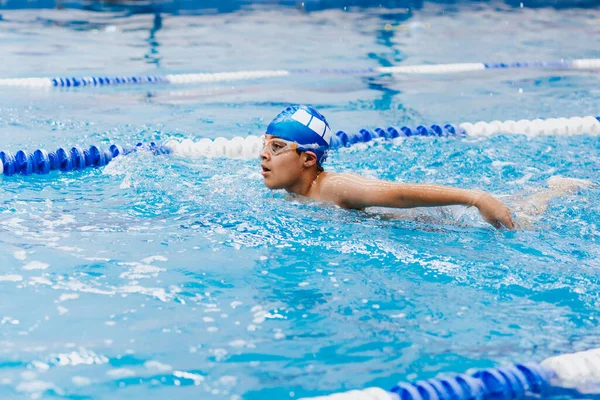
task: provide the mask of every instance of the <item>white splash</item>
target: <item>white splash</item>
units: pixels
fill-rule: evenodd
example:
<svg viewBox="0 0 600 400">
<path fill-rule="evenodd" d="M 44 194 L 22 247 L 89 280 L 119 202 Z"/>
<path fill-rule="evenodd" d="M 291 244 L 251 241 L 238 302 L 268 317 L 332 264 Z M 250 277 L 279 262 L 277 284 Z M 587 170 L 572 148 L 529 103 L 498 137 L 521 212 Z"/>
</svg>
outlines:
<svg viewBox="0 0 600 400">
<path fill-rule="evenodd" d="M 20 275 L 13 274 L 9 275 L 0 275 L 0 282 L 16 282 L 24 280 L 22 279 L 24 278 Z"/>
<path fill-rule="evenodd" d="M 172 366 L 168 365 L 169 364 L 164 364 L 154 360 L 150 360 L 145 362 L 144 365 L 147 369 L 151 370 L 155 370 L 161 372 L 169 372 L 172 370 Z"/>
<path fill-rule="evenodd" d="M 23 266 L 23 269 L 28 270 L 43 270 L 48 268 L 49 266 L 49 264 L 38 261 L 32 261 Z"/>
</svg>

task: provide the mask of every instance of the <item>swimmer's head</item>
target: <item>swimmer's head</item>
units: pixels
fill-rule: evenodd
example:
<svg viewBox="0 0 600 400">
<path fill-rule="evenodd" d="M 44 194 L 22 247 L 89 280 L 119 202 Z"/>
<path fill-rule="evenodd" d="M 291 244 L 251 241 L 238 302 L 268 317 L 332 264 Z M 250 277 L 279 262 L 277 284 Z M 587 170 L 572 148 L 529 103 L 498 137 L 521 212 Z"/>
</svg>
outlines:
<svg viewBox="0 0 600 400">
<path fill-rule="evenodd" d="M 317 164 L 321 167 L 326 159 L 330 144 L 332 135 L 331 130 L 324 116 L 312 107 L 301 105 L 292 105 L 280 113 L 269 125 L 265 134 L 299 144 L 296 150 L 304 152 L 311 152 L 316 155 Z"/>
<path fill-rule="evenodd" d="M 291 190 L 309 174 L 313 180 L 313 170 L 317 173 L 322 170 L 321 164 L 325 161 L 331 140 L 331 131 L 324 117 L 312 107 L 300 105 L 293 105 L 282 111 L 269 125 L 264 136 L 265 142 L 260 155 L 262 171 L 265 185 L 271 189 L 284 189 Z"/>
</svg>

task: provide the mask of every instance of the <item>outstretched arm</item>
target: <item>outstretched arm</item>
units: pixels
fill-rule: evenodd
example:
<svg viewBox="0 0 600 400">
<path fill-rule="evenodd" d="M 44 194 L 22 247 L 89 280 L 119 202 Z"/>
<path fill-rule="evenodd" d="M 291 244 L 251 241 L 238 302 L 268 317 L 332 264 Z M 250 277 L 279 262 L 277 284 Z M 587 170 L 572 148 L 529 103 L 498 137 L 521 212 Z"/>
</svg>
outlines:
<svg viewBox="0 0 600 400">
<path fill-rule="evenodd" d="M 454 205 L 476 206 L 485 220 L 497 228 L 505 227 L 511 229 L 515 229 L 510 210 L 501 202 L 483 191 L 461 189 L 436 185 L 422 184 L 407 184 L 369 179 L 353 174 L 338 174 L 329 178 L 323 189 L 335 203 L 345 208 L 360 209 L 373 206 L 404 208 L 441 206 Z"/>
</svg>

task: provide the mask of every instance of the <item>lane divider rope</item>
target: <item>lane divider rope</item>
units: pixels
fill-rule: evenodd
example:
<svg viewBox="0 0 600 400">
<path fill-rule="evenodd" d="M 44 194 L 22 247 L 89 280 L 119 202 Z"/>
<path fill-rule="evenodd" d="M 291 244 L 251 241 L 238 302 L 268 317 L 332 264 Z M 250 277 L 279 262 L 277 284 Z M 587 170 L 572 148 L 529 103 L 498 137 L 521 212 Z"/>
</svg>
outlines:
<svg viewBox="0 0 600 400">
<path fill-rule="evenodd" d="M 262 148 L 261 136 L 250 135 L 246 137 L 235 137 L 231 139 L 220 137 L 213 140 L 205 138 L 195 142 L 189 139 L 180 141 L 170 140 L 163 144 L 152 143 L 148 144 L 138 143 L 135 147 L 127 148 L 112 145 L 107 149 L 97 146 L 92 146 L 85 150 L 76 146 L 70 149 L 60 148 L 55 151 L 37 150 L 31 153 L 24 150 L 17 151 L 14 156 L 8 151 L 0 151 L 0 174 L 8 176 L 16 174 L 30 175 L 34 173 L 46 174 L 54 170 L 68 171 L 103 166 L 119 155 L 139 150 L 147 150 L 157 154 L 172 154 L 186 158 L 207 157 L 222 157 L 236 159 L 250 159 L 258 157 Z M 512 121 L 500 121 L 453 124 L 418 125 L 415 129 L 407 126 L 368 129 L 364 128 L 353 134 L 341 130 L 332 136 L 331 146 L 332 150 L 377 140 L 381 141 L 418 136 L 433 136 L 482 137 L 500 134 L 524 134 L 532 136 L 547 135 L 591 135 L 600 136 L 600 117 L 585 117 L 558 118 Z"/>
<path fill-rule="evenodd" d="M 552 135 L 564 136 L 577 135 L 600 135 L 600 117 L 586 116 L 588 117 L 558 118 L 512 121 L 500 121 L 454 124 L 446 124 L 420 125 L 416 127 L 410 127 L 406 126 L 368 129 L 364 128 L 353 134 L 343 131 L 339 131 L 332 136 L 331 149 L 337 149 L 375 140 L 385 140 L 417 136 L 436 136 L 483 137 L 501 134 L 523 134 L 531 136 Z M 261 149 L 262 143 L 260 137 L 252 135 L 245 138 L 239 137 L 228 139 L 220 137 L 213 140 L 205 139 L 195 142 L 189 139 L 181 141 L 174 140 L 168 141 L 165 145 L 172 149 L 174 154 L 186 157 L 221 157 L 247 159 L 257 157 Z"/>
<path fill-rule="evenodd" d="M 576 59 L 572 60 L 538 61 L 527 61 L 507 63 L 465 63 L 418 65 L 404 65 L 388 67 L 362 68 L 351 69 L 345 68 L 331 68 L 275 70 L 205 73 L 127 76 L 94 76 L 82 77 L 28 78 L 0 79 L 0 86 L 29 87 L 74 87 L 143 84 L 186 84 L 216 82 L 227 82 L 241 80 L 260 79 L 305 74 L 367 75 L 372 74 L 446 74 L 488 70 L 509 69 L 556 69 L 591 70 L 600 69 L 600 59 Z"/>
</svg>

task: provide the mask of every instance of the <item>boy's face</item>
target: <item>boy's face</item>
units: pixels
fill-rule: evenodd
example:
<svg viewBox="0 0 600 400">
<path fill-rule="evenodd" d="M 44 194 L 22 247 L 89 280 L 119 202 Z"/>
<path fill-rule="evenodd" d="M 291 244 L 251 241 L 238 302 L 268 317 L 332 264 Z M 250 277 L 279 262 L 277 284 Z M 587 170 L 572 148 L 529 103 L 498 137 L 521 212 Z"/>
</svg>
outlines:
<svg viewBox="0 0 600 400">
<path fill-rule="evenodd" d="M 294 150 L 288 150 L 274 156 L 269 149 L 269 146 L 265 146 L 260 153 L 262 172 L 264 183 L 269 189 L 283 189 L 288 188 L 296 183 L 304 166 L 303 157 Z M 265 135 L 265 141 L 275 138 L 271 135 Z"/>
</svg>

